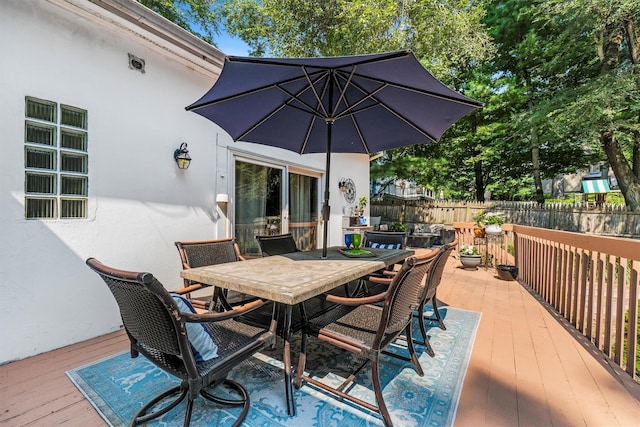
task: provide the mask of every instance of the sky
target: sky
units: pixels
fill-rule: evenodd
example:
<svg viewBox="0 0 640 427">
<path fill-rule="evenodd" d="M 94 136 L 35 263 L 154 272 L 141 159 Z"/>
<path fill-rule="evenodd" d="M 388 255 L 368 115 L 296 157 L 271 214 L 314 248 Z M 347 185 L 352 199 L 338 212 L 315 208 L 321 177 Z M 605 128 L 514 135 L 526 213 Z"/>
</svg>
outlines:
<svg viewBox="0 0 640 427">
<path fill-rule="evenodd" d="M 237 38 L 233 38 L 224 31 L 222 34 L 216 37 L 216 42 L 220 50 L 227 55 L 234 56 L 248 56 L 249 48 L 243 41 Z"/>
</svg>

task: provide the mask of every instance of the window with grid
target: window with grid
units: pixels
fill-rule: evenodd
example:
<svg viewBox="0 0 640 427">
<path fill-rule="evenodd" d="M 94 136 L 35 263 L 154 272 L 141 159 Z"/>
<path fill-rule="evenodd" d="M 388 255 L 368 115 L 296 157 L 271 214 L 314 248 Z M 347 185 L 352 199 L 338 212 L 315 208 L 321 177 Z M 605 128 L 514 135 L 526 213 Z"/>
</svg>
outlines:
<svg viewBox="0 0 640 427">
<path fill-rule="evenodd" d="M 28 97 L 25 100 L 25 218 L 30 219 L 58 219 L 87 218 L 88 182 L 87 123 L 87 111 L 82 109 L 45 100 Z"/>
</svg>

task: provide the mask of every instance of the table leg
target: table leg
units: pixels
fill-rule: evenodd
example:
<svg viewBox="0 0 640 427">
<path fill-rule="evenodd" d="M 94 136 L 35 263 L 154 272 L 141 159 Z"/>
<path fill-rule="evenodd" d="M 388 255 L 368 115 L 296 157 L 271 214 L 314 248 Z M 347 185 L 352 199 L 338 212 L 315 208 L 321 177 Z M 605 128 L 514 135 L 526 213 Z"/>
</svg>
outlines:
<svg viewBox="0 0 640 427">
<path fill-rule="evenodd" d="M 285 375 L 285 388 L 288 412 L 289 416 L 295 416 L 296 412 L 292 379 L 292 370 L 290 346 L 290 332 L 292 317 L 292 305 L 286 305 L 283 328 L 283 341 L 284 339 L 283 359 Z"/>
</svg>

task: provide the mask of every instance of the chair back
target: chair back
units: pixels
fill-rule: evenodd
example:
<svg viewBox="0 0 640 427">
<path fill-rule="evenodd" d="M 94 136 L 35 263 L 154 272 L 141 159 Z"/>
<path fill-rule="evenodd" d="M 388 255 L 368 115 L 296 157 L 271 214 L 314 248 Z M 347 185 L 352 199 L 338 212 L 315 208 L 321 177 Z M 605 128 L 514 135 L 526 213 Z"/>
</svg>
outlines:
<svg viewBox="0 0 640 427">
<path fill-rule="evenodd" d="M 406 245 L 406 232 L 387 232 L 365 231 L 364 236 L 364 247 L 377 247 L 389 249 L 403 249 Z"/>
<path fill-rule="evenodd" d="M 179 241 L 175 243 L 180 255 L 183 266 L 185 269 L 239 261 L 241 258 L 235 239 L 226 239 L 195 241 Z"/>
<path fill-rule="evenodd" d="M 182 365 L 181 370 L 193 370 L 192 374 L 197 376 L 195 369 L 195 362 L 191 352 L 184 321 L 180 315 L 180 311 L 173 299 L 159 281 L 151 273 L 123 271 L 106 266 L 94 258 L 88 258 L 86 264 L 102 278 L 113 295 L 118 305 L 123 323 L 132 345 L 132 355 L 137 355 L 138 350 L 155 363 L 158 359 L 169 360 L 173 361 L 174 369 L 176 364 Z M 187 368 L 189 361 L 191 369 Z"/>
<path fill-rule="evenodd" d="M 272 256 L 296 252 L 299 250 L 291 233 L 271 236 L 255 236 L 262 252 L 263 257 Z"/>
<path fill-rule="evenodd" d="M 374 348 L 381 349 L 397 337 L 411 321 L 414 311 L 419 307 L 424 288 L 426 286 L 427 274 L 440 253 L 438 249 L 419 256 L 413 256 L 408 258 L 394 277 L 387 291 L 380 323 L 376 338 L 374 342 Z"/>
<path fill-rule="evenodd" d="M 428 273 L 427 282 L 424 289 L 422 298 L 421 299 L 424 303 L 434 296 L 437 288 L 440 283 L 443 274 L 444 268 L 456 244 L 454 241 L 452 244 L 445 244 L 440 248 L 440 252 L 434 262 L 432 267 Z"/>
</svg>

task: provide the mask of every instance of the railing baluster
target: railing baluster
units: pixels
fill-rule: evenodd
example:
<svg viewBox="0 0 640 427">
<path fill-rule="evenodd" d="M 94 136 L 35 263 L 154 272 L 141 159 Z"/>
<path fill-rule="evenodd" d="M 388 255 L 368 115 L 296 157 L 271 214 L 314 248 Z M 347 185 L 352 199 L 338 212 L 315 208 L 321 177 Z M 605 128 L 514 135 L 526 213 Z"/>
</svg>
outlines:
<svg viewBox="0 0 640 427">
<path fill-rule="evenodd" d="M 633 262 L 630 262 L 630 268 L 629 299 L 628 316 L 627 339 L 626 370 L 634 379 L 636 375 L 636 358 L 638 342 L 637 343 L 638 329 L 638 296 L 637 292 L 638 288 L 638 270 L 633 268 Z"/>
<path fill-rule="evenodd" d="M 612 319 L 613 299 L 613 264 L 608 258 L 607 263 L 607 268 L 606 272 L 607 280 L 607 288 L 605 304 L 605 327 L 604 346 L 603 350 L 610 358 L 611 356 L 612 345 L 611 340 Z"/>
<path fill-rule="evenodd" d="M 615 303 L 616 309 L 616 316 L 615 320 L 616 324 L 615 343 L 614 359 L 618 365 L 622 366 L 623 343 L 624 327 L 624 316 L 623 312 L 624 302 L 624 269 L 620 263 L 620 259 L 616 259 L 617 269 L 617 294 Z"/>
<path fill-rule="evenodd" d="M 597 279 L 597 299 L 596 316 L 595 339 L 595 345 L 599 348 L 601 348 L 602 338 L 602 306 L 604 299 L 604 268 L 603 255 L 599 254 L 597 262 L 597 269 L 596 273 Z"/>
</svg>

